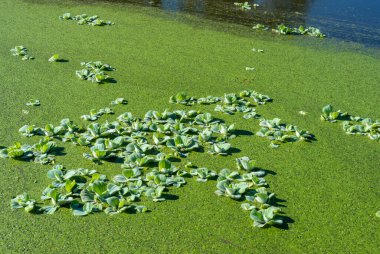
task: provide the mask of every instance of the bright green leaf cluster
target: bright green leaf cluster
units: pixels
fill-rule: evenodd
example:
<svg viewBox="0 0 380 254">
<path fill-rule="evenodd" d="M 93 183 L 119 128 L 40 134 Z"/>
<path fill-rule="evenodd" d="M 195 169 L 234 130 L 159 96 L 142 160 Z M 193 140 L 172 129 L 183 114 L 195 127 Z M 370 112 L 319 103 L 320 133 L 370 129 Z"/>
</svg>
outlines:
<svg viewBox="0 0 380 254">
<path fill-rule="evenodd" d="M 55 54 L 49 58 L 48 61 L 51 62 L 57 62 L 61 59 L 59 59 L 59 54 Z"/>
<path fill-rule="evenodd" d="M 65 13 L 61 16 L 59 16 L 59 19 L 62 20 L 76 20 L 78 25 L 83 25 L 87 24 L 88 25 L 97 26 L 114 25 L 114 23 L 110 21 L 106 21 L 99 19 L 100 18 L 96 15 L 92 16 L 88 16 L 87 14 L 84 14 L 73 16 L 69 13 Z"/>
</svg>

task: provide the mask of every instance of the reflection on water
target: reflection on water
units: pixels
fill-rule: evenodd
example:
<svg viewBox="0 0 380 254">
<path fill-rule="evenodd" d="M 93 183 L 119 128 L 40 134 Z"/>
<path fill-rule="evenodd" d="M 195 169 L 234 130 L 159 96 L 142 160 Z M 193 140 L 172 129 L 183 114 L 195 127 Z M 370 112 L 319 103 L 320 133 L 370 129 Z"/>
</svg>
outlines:
<svg viewBox="0 0 380 254">
<path fill-rule="evenodd" d="M 205 18 L 236 23 L 249 26 L 259 23 L 274 27 L 282 23 L 289 26 L 297 26 L 301 25 L 319 27 L 321 31 L 329 36 L 348 41 L 358 42 L 363 44 L 380 47 L 380 0 L 257 0 L 248 2 L 258 4 L 260 6 L 249 11 L 244 11 L 235 6 L 233 2 L 244 2 L 247 0 L 141 0 L 102 0 L 110 2 L 125 2 L 157 7 L 169 11 L 191 13 Z"/>
</svg>

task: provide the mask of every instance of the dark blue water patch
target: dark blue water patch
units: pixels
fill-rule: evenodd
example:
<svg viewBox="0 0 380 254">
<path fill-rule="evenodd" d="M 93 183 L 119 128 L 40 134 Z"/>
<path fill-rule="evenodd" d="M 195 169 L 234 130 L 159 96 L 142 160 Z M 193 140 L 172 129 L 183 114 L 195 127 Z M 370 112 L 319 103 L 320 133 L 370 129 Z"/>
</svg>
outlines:
<svg viewBox="0 0 380 254">
<path fill-rule="evenodd" d="M 266 25 L 273 28 L 280 24 L 284 24 L 288 26 L 297 27 L 301 25 L 317 27 L 330 38 L 335 38 L 344 41 L 353 42 L 375 47 L 380 47 L 380 0 L 270 0 L 265 0 L 247 1 L 251 4 L 255 3 L 260 5 L 250 10 L 243 10 L 235 6 L 233 2 L 244 2 L 246 1 L 228 0 L 102 0 L 109 2 L 123 2 L 155 7 L 168 11 L 190 13 L 203 18 L 221 21 L 231 22 L 247 26 L 252 26 L 258 23 Z"/>
</svg>

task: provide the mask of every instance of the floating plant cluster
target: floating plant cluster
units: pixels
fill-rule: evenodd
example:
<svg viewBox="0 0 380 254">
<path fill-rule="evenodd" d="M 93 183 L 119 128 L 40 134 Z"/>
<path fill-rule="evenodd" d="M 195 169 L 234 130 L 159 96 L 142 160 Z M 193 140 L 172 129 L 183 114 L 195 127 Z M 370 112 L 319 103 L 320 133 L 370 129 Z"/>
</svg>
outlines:
<svg viewBox="0 0 380 254">
<path fill-rule="evenodd" d="M 114 114 L 114 112 L 111 108 L 107 107 L 106 107 L 97 111 L 97 110 L 92 109 L 88 115 L 83 115 L 80 117 L 84 120 L 91 121 L 95 121 L 100 117 L 105 114 Z"/>
<path fill-rule="evenodd" d="M 259 124 L 262 128 L 255 135 L 262 137 L 267 137 L 271 142 L 270 146 L 273 148 L 277 148 L 282 143 L 301 141 L 311 142 L 311 141 L 315 140 L 314 135 L 310 133 L 306 130 L 303 130 L 296 126 L 289 124 L 281 123 L 281 121 L 278 117 L 271 120 L 261 119 Z"/>
<path fill-rule="evenodd" d="M 251 4 L 248 2 L 234 2 L 234 6 L 236 6 L 240 8 L 242 10 L 251 10 L 253 6 L 253 8 L 259 7 L 259 4 Z"/>
<path fill-rule="evenodd" d="M 22 46 L 14 46 L 16 47 L 10 50 L 13 56 L 18 56 L 23 57 L 20 59 L 24 60 L 27 60 L 34 59 L 34 57 L 29 55 L 28 53 L 28 49 L 26 47 Z"/>
<path fill-rule="evenodd" d="M 312 27 L 310 26 L 306 28 L 304 26 L 300 26 L 296 28 L 289 27 L 283 24 L 277 26 L 277 28 L 272 29 L 272 32 L 282 35 L 305 35 L 309 36 L 323 38 L 327 36 L 321 32 L 318 28 Z M 255 30 L 260 30 L 264 31 L 269 30 L 269 27 L 262 24 L 257 24 L 251 28 Z"/>
<path fill-rule="evenodd" d="M 257 136 L 266 137 L 271 140 L 270 148 L 278 148 L 281 143 L 304 141 L 310 142 L 315 139 L 314 135 L 309 132 L 309 131 L 301 129 L 299 127 L 289 124 L 280 123 L 280 119 L 276 118 L 271 120 L 266 120 L 258 115 L 254 107 L 258 105 L 262 105 L 272 101 L 272 100 L 269 96 L 261 94 L 252 90 L 245 90 L 236 95 L 236 93 L 226 94 L 222 97 L 207 96 L 207 97 L 198 99 L 188 96 L 184 93 L 178 93 L 177 95 L 170 97 L 169 102 L 172 103 L 181 104 L 189 106 L 196 104 L 218 104 L 215 109 L 215 111 L 231 114 L 238 112 L 244 113 L 243 117 L 246 119 L 254 118 L 255 119 L 260 119 L 260 125 L 262 128 L 256 134 Z M 208 151 L 212 153 L 214 151 Z M 216 149 L 217 145 L 215 145 Z"/>
<path fill-rule="evenodd" d="M 57 144 L 49 138 L 44 138 L 37 143 L 33 145 L 22 144 L 17 142 L 12 146 L 0 150 L 0 158 L 9 158 L 21 160 L 34 160 L 35 163 L 46 164 L 50 164 L 54 162 L 55 158 L 53 154 L 56 149 Z M 25 125 L 24 127 L 20 128 L 20 132 L 25 136 L 34 136 L 33 130 L 34 131 L 33 127 Z"/>
<path fill-rule="evenodd" d="M 83 157 L 99 164 L 105 161 L 121 160 L 122 173 L 110 180 L 105 176 L 95 171 L 81 168 L 73 170 L 65 170 L 62 165 L 55 165 L 47 174 L 53 181 L 42 193 L 41 202 L 36 202 L 25 193 L 17 196 L 10 202 L 13 209 L 22 208 L 28 212 L 40 212 L 51 214 L 61 207 L 69 207 L 74 215 L 81 216 L 103 211 L 111 215 L 123 212 L 144 212 L 148 208 L 138 204 L 144 196 L 156 202 L 165 200 L 166 193 L 171 186 L 180 187 L 186 184 L 186 177 L 195 176 L 200 183 L 209 180 L 217 180 L 217 195 L 248 202 L 241 206 L 246 210 L 251 210 L 251 217 L 254 221 L 254 226 L 260 227 L 272 225 L 279 225 L 283 223 L 279 214 L 280 210 L 270 198 L 275 194 L 268 192 L 264 176 L 267 172 L 255 168 L 255 161 L 247 157 L 236 159 L 237 171 L 222 169 L 219 173 L 205 168 L 199 168 L 188 162 L 183 170 L 178 168 L 171 161 L 186 158 L 189 153 L 207 151 L 211 154 L 224 156 L 232 153 L 228 140 L 235 138 L 233 125 L 227 125 L 206 112 L 176 110 L 172 112 L 166 110 L 162 112 L 149 110 L 142 119 L 134 117 L 129 111 L 119 115 L 114 122 L 92 123 L 83 128 L 68 119 L 63 119 L 59 125 L 48 124 L 43 128 L 25 124 L 19 131 L 23 136 L 29 137 L 37 135 L 45 137 L 37 144 L 31 146 L 18 143 L 0 151 L 1 157 L 28 160 L 44 164 L 52 164 L 55 160 L 54 152 L 57 145 L 54 139 L 72 143 L 77 146 L 89 147 L 90 153 L 84 153 Z M 111 104 L 121 104 L 127 101 L 119 97 Z M 107 111 L 112 111 L 103 109 L 96 113 Z"/>
<path fill-rule="evenodd" d="M 332 122 L 343 121 L 342 125 L 343 129 L 347 134 L 368 136 L 371 140 L 380 141 L 380 120 L 374 120 L 370 118 L 363 118 L 359 116 L 351 116 L 346 112 L 341 112 L 340 110 L 334 111 L 332 105 L 326 105 L 322 110 L 321 120 L 326 121 Z"/>
<path fill-rule="evenodd" d="M 40 106 L 41 105 L 40 100 L 36 99 L 38 100 L 31 100 L 33 99 L 29 100 L 26 104 L 26 106 Z"/>
<path fill-rule="evenodd" d="M 97 26 L 114 25 L 114 23 L 110 21 L 105 21 L 100 19 L 97 15 L 91 16 L 89 16 L 86 14 L 77 15 L 73 16 L 69 13 L 65 13 L 61 16 L 59 16 L 59 19 L 62 20 L 72 20 L 77 21 L 77 24 L 80 25 L 88 25 Z"/>
<path fill-rule="evenodd" d="M 106 71 L 112 71 L 117 70 L 111 66 L 107 64 L 105 64 L 100 61 L 97 61 L 93 62 L 82 62 L 81 64 L 84 68 L 80 70 L 76 71 L 76 76 L 83 80 L 86 80 L 97 83 L 101 83 L 105 81 L 110 78 L 105 72 Z"/>
<path fill-rule="evenodd" d="M 176 104 L 181 104 L 189 106 L 196 104 L 201 104 L 206 105 L 213 104 L 217 104 L 215 110 L 215 111 L 222 112 L 228 114 L 234 114 L 239 112 L 244 113 L 243 117 L 246 119 L 253 118 L 259 118 L 259 116 L 256 112 L 255 108 L 256 106 L 265 104 L 272 101 L 272 100 L 269 96 L 261 94 L 253 90 L 244 90 L 237 94 L 235 93 L 226 94 L 222 97 L 208 96 L 203 98 L 195 99 L 197 98 L 187 96 L 185 93 L 179 93 L 176 95 L 170 97 L 169 102 Z"/>
<path fill-rule="evenodd" d="M 306 28 L 302 26 L 295 28 L 288 27 L 283 24 L 277 26 L 277 29 L 273 29 L 272 31 L 282 35 L 306 35 L 316 37 L 318 37 L 322 38 L 327 36 L 326 35 L 320 32 L 320 30 L 314 27 L 308 27 Z"/>
</svg>

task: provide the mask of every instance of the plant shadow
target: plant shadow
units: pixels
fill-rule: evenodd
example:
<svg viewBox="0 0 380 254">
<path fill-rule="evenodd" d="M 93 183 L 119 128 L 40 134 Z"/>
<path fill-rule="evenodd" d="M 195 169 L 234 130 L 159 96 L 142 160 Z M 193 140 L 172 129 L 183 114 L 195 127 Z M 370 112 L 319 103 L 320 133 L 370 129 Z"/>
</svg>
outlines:
<svg viewBox="0 0 380 254">
<path fill-rule="evenodd" d="M 107 79 L 102 82 L 103 83 L 107 83 L 114 84 L 118 83 L 116 82 L 118 81 L 113 78 L 107 78 Z"/>
<path fill-rule="evenodd" d="M 241 150 L 235 147 L 231 147 L 228 152 L 229 152 L 228 155 L 231 155 L 236 153 L 240 153 L 241 151 Z"/>
<path fill-rule="evenodd" d="M 55 151 L 51 154 L 53 154 L 57 156 L 63 156 L 67 154 L 68 153 L 64 152 L 65 148 L 63 147 L 57 147 L 53 150 Z"/>
<path fill-rule="evenodd" d="M 234 130 L 232 133 L 232 134 L 238 136 L 236 137 L 243 136 L 252 136 L 253 134 L 253 132 L 245 130 Z"/>
<path fill-rule="evenodd" d="M 63 59 L 59 59 L 57 60 L 56 61 L 56 62 L 65 63 L 69 62 L 69 60 Z"/>
<path fill-rule="evenodd" d="M 180 198 L 176 195 L 165 193 L 161 195 L 163 196 L 162 197 L 166 199 L 164 200 L 173 201 L 177 200 Z"/>
</svg>

